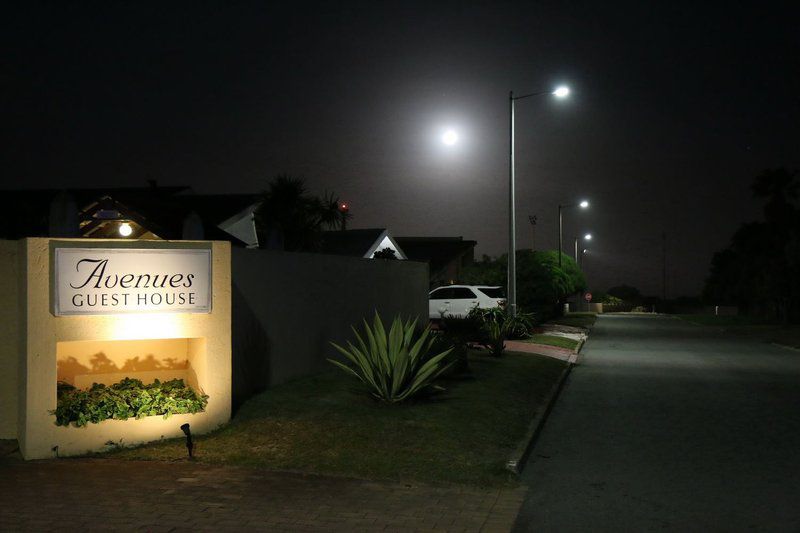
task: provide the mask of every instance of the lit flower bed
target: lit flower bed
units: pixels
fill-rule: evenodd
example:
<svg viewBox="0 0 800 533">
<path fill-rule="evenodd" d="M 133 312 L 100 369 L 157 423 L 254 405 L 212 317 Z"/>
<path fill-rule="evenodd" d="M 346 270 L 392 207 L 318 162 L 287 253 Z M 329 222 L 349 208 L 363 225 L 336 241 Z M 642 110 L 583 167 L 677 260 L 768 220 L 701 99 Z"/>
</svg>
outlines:
<svg viewBox="0 0 800 533">
<path fill-rule="evenodd" d="M 52 413 L 56 415 L 56 425 L 68 426 L 71 422 L 80 427 L 110 419 L 124 420 L 130 418 L 142 418 L 148 416 L 163 415 L 165 419 L 174 414 L 196 413 L 203 411 L 207 404 L 208 396 L 198 393 L 179 379 L 162 382 L 155 380 L 152 384 L 144 385 L 140 380 L 126 377 L 119 382 L 109 386 L 95 383 L 89 390 L 80 390 L 67 383 L 59 382 L 57 407 Z"/>
</svg>

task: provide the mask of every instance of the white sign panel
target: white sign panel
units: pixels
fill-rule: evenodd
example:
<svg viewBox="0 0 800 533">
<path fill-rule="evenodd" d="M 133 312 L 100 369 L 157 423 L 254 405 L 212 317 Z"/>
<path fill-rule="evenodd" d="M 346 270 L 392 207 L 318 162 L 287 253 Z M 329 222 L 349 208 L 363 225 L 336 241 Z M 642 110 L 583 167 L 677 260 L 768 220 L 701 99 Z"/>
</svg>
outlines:
<svg viewBox="0 0 800 533">
<path fill-rule="evenodd" d="M 55 248 L 53 279 L 54 314 L 58 316 L 65 315 L 90 315 L 153 312 L 176 312 L 211 313 L 211 249 L 134 249 L 112 248 Z"/>
</svg>

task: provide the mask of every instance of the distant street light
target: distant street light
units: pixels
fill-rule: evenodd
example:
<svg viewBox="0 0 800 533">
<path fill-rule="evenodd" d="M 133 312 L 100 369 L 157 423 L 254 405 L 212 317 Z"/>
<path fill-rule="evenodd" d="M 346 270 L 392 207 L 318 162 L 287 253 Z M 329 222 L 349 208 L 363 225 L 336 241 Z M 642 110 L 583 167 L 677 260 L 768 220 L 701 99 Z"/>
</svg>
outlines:
<svg viewBox="0 0 800 533">
<path fill-rule="evenodd" d="M 588 208 L 590 204 L 587 200 L 583 200 L 576 204 L 559 204 L 558 209 L 558 265 L 560 269 L 562 266 L 562 259 L 561 257 L 563 249 L 563 237 L 562 239 L 563 231 L 563 227 L 562 210 L 568 208 L 579 207 L 582 209 Z"/>
<path fill-rule="evenodd" d="M 446 145 L 450 146 L 455 145 L 458 141 L 458 134 L 454 130 L 450 129 L 443 134 L 442 138 L 442 142 Z"/>
<path fill-rule="evenodd" d="M 578 252 L 578 248 L 579 238 L 576 236 L 574 240 L 575 260 L 577 264 L 579 260 Z M 589 241 L 593 240 L 592 239 L 592 234 L 588 233 L 584 235 L 583 239 Z"/>
<path fill-rule="evenodd" d="M 509 163 L 509 242 L 508 265 L 508 307 L 513 318 L 517 314 L 516 294 L 516 266 L 515 255 L 516 251 L 515 230 L 515 170 L 514 149 L 515 127 L 515 101 L 530 97 L 544 95 L 552 95 L 561 99 L 569 95 L 569 89 L 563 85 L 554 90 L 531 93 L 515 97 L 513 91 L 509 92 L 510 140 Z"/>
</svg>

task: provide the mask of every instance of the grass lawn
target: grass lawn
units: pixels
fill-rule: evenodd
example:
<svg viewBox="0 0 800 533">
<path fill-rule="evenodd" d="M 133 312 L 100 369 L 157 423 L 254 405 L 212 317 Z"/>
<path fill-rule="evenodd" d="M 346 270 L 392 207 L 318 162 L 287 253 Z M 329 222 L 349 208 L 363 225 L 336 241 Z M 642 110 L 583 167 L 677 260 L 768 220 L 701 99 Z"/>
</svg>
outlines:
<svg viewBox="0 0 800 533">
<path fill-rule="evenodd" d="M 555 324 L 578 327 L 590 327 L 596 322 L 596 313 L 578 312 L 569 313 L 559 318 L 548 321 L 547 324 Z"/>
<path fill-rule="evenodd" d="M 516 483 L 503 467 L 524 435 L 535 411 L 565 366 L 564 362 L 536 355 L 510 353 L 498 359 L 476 354 L 469 355 L 474 378 L 442 381 L 448 391 L 435 399 L 402 405 L 384 405 L 354 391 L 357 381 L 338 370 L 275 387 L 253 398 L 242 407 L 230 424 L 211 434 L 195 438 L 197 461 L 212 463 L 249 466 L 366 478 L 497 486 Z M 112 453 L 117 458 L 155 460 L 174 460 L 186 456 L 184 439 L 174 439 Z"/>
<path fill-rule="evenodd" d="M 575 340 L 559 336 L 540 334 L 535 334 L 524 341 L 527 342 L 565 348 L 573 350 L 578 346 L 579 342 Z"/>
</svg>

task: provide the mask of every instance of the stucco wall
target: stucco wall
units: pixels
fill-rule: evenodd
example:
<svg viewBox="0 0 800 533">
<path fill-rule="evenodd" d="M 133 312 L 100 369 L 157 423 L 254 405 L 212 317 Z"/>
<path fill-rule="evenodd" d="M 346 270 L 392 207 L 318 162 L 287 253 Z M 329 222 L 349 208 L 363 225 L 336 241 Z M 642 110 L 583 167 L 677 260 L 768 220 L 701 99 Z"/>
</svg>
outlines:
<svg viewBox="0 0 800 533">
<path fill-rule="evenodd" d="M 36 238 L 22 241 L 24 302 L 22 331 L 25 355 L 22 359 L 18 437 L 24 458 L 50 457 L 55 454 L 68 455 L 101 448 L 109 441 L 127 445 L 167 437 L 181 436 L 180 425 L 188 421 L 195 433 L 207 432 L 228 420 L 230 415 L 231 338 L 230 333 L 231 299 L 230 244 L 226 242 L 212 242 L 212 313 L 164 313 L 85 316 L 54 316 L 50 310 L 50 239 Z M 158 339 L 189 339 L 186 351 L 190 364 L 197 372 L 198 383 L 210 398 L 205 412 L 191 415 L 177 415 L 165 420 L 159 416 L 122 421 L 108 420 L 82 428 L 56 426 L 51 412 L 56 406 L 57 356 L 59 342 L 92 341 L 102 346 L 103 341 Z M 191 242 L 92 240 L 90 244 L 106 247 L 135 247 L 139 248 L 192 247 Z M 106 348 L 111 354 L 116 349 L 110 342 Z M 77 240 L 87 246 L 88 240 Z"/>
<path fill-rule="evenodd" d="M 0 240 L 0 439 L 12 439 L 17 437 L 18 384 L 19 335 L 18 272 L 18 241 Z"/>
<path fill-rule="evenodd" d="M 233 384 L 234 406 L 256 391 L 301 376 L 332 368 L 325 358 L 336 356 L 328 341 L 342 342 L 351 336 L 350 325 L 359 325 L 363 317 L 370 320 L 376 309 L 386 321 L 399 314 L 405 317 L 418 316 L 422 322 L 428 320 L 428 264 L 408 261 L 374 260 L 329 255 L 293 253 L 252 249 L 233 249 L 233 354 L 234 364 Z"/>
</svg>

